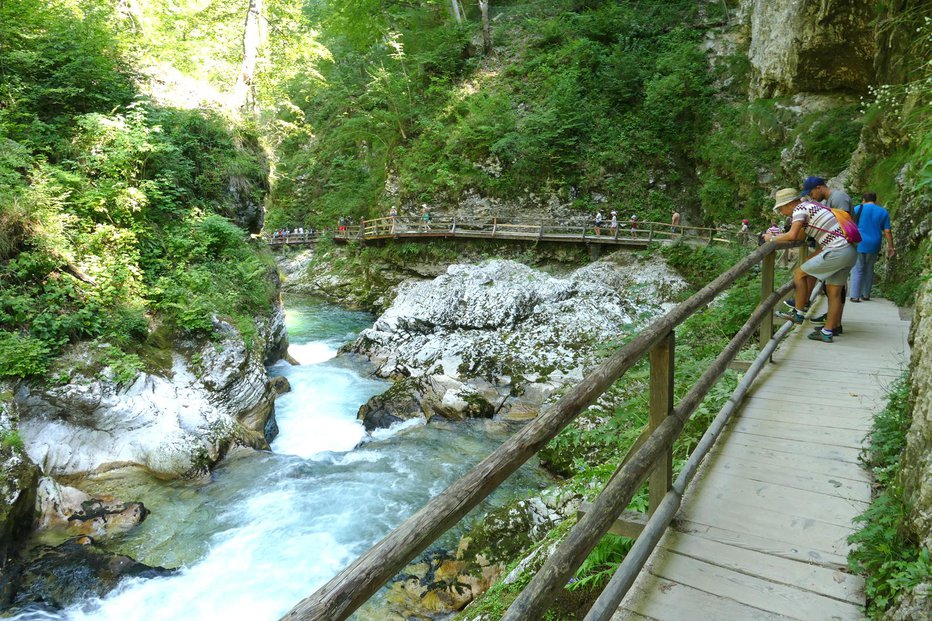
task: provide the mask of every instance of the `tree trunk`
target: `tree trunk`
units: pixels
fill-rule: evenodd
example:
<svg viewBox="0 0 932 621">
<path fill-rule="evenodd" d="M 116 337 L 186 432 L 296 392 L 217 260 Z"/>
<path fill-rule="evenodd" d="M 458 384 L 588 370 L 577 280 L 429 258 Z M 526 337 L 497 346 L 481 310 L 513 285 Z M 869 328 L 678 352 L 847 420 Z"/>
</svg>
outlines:
<svg viewBox="0 0 932 621">
<path fill-rule="evenodd" d="M 490 54 L 492 51 L 492 39 L 488 11 L 488 0 L 478 0 L 481 14 L 483 37 L 483 46 L 485 54 Z"/>
<path fill-rule="evenodd" d="M 462 25 L 462 13 L 459 4 L 458 0 L 451 0 L 451 11 L 458 25 Z"/>
<path fill-rule="evenodd" d="M 262 35 L 261 31 L 262 7 L 263 0 L 249 0 L 249 5 L 244 26 L 243 37 L 243 58 L 239 75 L 233 91 L 232 102 L 234 108 L 241 111 L 254 111 L 256 102 L 254 77 Z"/>
</svg>

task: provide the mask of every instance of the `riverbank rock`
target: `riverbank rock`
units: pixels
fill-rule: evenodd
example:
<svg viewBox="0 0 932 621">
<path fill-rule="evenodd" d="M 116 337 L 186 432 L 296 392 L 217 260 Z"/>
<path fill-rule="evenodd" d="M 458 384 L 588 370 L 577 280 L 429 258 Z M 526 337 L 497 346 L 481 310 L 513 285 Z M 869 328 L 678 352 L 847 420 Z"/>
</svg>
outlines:
<svg viewBox="0 0 932 621">
<path fill-rule="evenodd" d="M 433 281 L 409 281 L 399 287 L 393 304 L 346 350 L 364 354 L 374 363 L 378 376 L 398 380 L 396 387 L 373 399 L 359 411 L 368 429 L 415 416 L 442 416 L 456 421 L 469 416 L 496 416 L 517 421 L 536 417 L 542 404 L 562 387 L 582 379 L 585 370 L 603 358 L 602 346 L 621 337 L 642 320 L 655 314 L 683 287 L 682 281 L 659 259 L 642 260 L 630 255 L 603 260 L 578 269 L 564 277 L 556 277 L 512 261 L 492 260 L 476 265 L 453 265 Z"/>
<path fill-rule="evenodd" d="M 35 517 L 34 512 L 39 476 L 39 470 L 26 454 L 19 442 L 19 436 L 8 410 L 7 405 L 13 394 L 3 390 L 4 386 L 0 385 L 0 569 L 2 569 L 9 555 L 20 541 L 31 531 Z"/>
<path fill-rule="evenodd" d="M 36 512 L 38 516 L 38 528 L 42 530 L 53 530 L 68 538 L 87 534 L 97 540 L 109 538 L 126 533 L 145 520 L 150 513 L 141 502 L 122 502 L 110 496 L 94 498 L 76 488 L 61 485 L 49 477 L 43 477 L 39 483 L 37 495 Z"/>
<path fill-rule="evenodd" d="M 81 475 L 126 466 L 141 466 L 161 478 L 189 477 L 204 473 L 232 446 L 239 444 L 260 448 L 269 448 L 265 435 L 275 396 L 264 367 L 265 351 L 248 345 L 232 325 L 218 319 L 214 321 L 220 338 L 216 341 L 171 351 L 171 367 L 167 373 L 141 373 L 125 385 L 118 383 L 106 367 L 100 370 L 98 361 L 108 344 L 78 344 L 60 363 L 73 370 L 68 384 L 56 385 L 21 382 L 13 397 L 13 406 L 20 416 L 19 428 L 27 453 L 46 475 L 60 477 Z"/>
<path fill-rule="evenodd" d="M 0 611 L 21 612 L 28 610 L 59 610 L 80 599 L 96 596 L 102 597 L 115 588 L 121 580 L 128 577 L 151 578 L 170 575 L 174 570 L 144 565 L 127 556 L 111 554 L 99 548 L 91 537 L 81 536 L 67 541 L 57 546 L 41 546 L 31 551 L 28 557 L 14 562 L 0 577 Z"/>
</svg>

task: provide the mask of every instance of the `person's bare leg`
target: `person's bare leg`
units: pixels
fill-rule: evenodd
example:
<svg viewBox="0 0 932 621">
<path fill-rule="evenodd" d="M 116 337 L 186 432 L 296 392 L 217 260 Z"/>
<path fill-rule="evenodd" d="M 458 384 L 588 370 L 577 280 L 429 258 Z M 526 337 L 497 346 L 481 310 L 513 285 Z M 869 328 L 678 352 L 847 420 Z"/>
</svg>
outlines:
<svg viewBox="0 0 932 621">
<path fill-rule="evenodd" d="M 797 267 L 794 272 L 795 300 L 795 306 L 798 312 L 802 313 L 808 302 L 808 280 L 810 277 L 801 268 Z"/>
<path fill-rule="evenodd" d="M 828 315 L 823 329 L 830 331 L 839 326 L 841 322 L 842 306 L 842 286 L 836 285 L 830 285 L 826 284 L 825 286 L 828 299 Z"/>
</svg>

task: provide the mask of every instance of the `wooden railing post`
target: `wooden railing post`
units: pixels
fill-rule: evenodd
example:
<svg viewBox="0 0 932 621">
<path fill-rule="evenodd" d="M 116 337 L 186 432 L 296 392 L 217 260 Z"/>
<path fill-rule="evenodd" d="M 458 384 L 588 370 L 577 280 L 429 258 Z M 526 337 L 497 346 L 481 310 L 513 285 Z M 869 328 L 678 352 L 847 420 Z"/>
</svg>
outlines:
<svg viewBox="0 0 932 621">
<path fill-rule="evenodd" d="M 760 298 L 761 302 L 767 299 L 772 293 L 774 289 L 774 280 L 776 251 L 764 256 L 761 269 L 761 289 Z M 774 318 L 773 313 L 767 313 L 764 317 L 760 325 L 759 334 L 759 341 L 761 349 L 767 344 L 772 337 L 773 333 Z"/>
<path fill-rule="evenodd" d="M 654 224 L 651 222 L 649 225 L 649 231 L 648 242 L 652 242 L 654 234 Z"/>
<path fill-rule="evenodd" d="M 493 223 L 492 236 L 494 237 L 496 233 L 497 227 L 497 218 L 493 217 Z"/>
<path fill-rule="evenodd" d="M 455 215 L 452 221 L 452 224 L 450 232 L 455 235 L 456 231 L 456 218 Z"/>
<path fill-rule="evenodd" d="M 660 426 L 673 411 L 675 331 L 670 331 L 667 336 L 650 350 L 649 405 L 649 421 L 648 428 L 651 433 Z M 672 484 L 672 451 L 668 449 L 655 463 L 649 479 L 649 515 L 655 511 Z"/>
</svg>

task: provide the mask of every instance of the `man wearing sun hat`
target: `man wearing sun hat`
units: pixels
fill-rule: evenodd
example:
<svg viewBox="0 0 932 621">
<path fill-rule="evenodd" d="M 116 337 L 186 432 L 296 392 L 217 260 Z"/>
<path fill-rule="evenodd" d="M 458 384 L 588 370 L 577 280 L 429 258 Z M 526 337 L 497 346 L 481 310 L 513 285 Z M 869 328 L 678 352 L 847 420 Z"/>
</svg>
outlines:
<svg viewBox="0 0 932 621">
<path fill-rule="evenodd" d="M 795 270 L 794 274 L 795 292 L 795 310 L 777 315 L 799 324 L 803 322 L 805 309 L 808 303 L 809 287 L 807 281 L 810 276 L 824 281 L 828 300 L 828 312 L 823 328 L 814 330 L 807 338 L 824 342 L 833 342 L 833 329 L 840 326 L 843 289 L 851 269 L 857 260 L 857 248 L 846 240 L 843 232 L 831 210 L 820 203 L 807 199 L 791 187 L 776 191 L 774 212 L 783 216 L 792 216 L 792 225 L 788 232 L 776 235 L 769 232 L 764 235 L 764 241 L 786 242 L 803 240 L 808 236 L 813 237 L 821 247 L 820 251 Z"/>
</svg>

